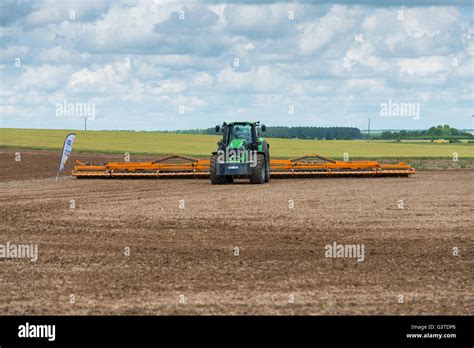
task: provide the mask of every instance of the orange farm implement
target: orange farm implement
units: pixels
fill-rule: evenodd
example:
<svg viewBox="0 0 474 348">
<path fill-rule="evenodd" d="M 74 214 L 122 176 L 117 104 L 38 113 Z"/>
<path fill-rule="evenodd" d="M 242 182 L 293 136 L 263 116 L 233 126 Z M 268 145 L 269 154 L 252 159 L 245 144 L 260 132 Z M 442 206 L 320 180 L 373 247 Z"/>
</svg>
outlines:
<svg viewBox="0 0 474 348">
<path fill-rule="evenodd" d="M 72 175 L 78 178 L 107 178 L 146 177 L 177 177 L 210 178 L 210 159 L 198 159 L 176 154 L 172 154 L 150 162 L 111 162 L 103 164 L 92 164 L 76 161 Z M 408 176 L 415 173 L 415 169 L 409 165 L 402 162 L 395 164 L 381 164 L 376 161 L 338 161 L 315 154 L 284 160 L 270 159 L 270 177 L 306 177 L 329 176 Z"/>
</svg>

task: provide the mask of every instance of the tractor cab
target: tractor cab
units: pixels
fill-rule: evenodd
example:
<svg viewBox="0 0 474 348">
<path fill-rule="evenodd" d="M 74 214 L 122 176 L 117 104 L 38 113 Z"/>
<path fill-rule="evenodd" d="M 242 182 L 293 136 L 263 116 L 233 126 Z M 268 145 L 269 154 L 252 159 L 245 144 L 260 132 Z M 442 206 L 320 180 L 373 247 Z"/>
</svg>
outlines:
<svg viewBox="0 0 474 348">
<path fill-rule="evenodd" d="M 257 145 L 262 145 L 264 141 L 259 134 L 258 128 L 260 128 L 262 132 L 266 130 L 266 127 L 258 122 L 234 122 L 230 123 L 223 123 L 223 125 L 215 127 L 216 132 L 223 132 L 223 139 L 218 143 L 219 149 L 224 150 L 227 148 L 232 148 L 236 149 L 244 147 L 245 149 L 252 150 L 258 150 L 259 146 Z"/>
<path fill-rule="evenodd" d="M 251 125 L 245 124 L 236 124 L 230 129 L 229 130 L 228 134 L 229 140 L 229 144 L 234 148 L 233 144 L 238 146 L 243 143 L 247 144 L 251 144 L 253 141 L 253 130 Z"/>
</svg>

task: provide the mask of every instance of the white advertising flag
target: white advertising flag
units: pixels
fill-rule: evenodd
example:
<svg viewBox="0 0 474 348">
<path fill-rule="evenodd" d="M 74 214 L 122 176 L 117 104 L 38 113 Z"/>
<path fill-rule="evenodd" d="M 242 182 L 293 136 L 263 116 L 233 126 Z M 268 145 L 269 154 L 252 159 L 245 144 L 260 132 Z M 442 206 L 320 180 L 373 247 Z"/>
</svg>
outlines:
<svg viewBox="0 0 474 348">
<path fill-rule="evenodd" d="M 63 148 L 60 162 L 58 172 L 58 178 L 60 172 L 64 171 L 65 166 L 68 159 L 72 151 L 72 147 L 75 139 L 76 134 L 72 133 L 71 133 L 67 135 L 65 139 Z"/>
</svg>

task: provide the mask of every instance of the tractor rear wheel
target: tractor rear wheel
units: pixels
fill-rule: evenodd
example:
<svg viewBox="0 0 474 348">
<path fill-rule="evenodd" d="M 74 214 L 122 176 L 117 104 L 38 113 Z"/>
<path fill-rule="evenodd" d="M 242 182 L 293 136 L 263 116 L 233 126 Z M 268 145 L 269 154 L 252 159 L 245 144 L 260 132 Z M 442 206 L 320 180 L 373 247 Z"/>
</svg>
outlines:
<svg viewBox="0 0 474 348">
<path fill-rule="evenodd" d="M 266 158 L 266 166 L 265 179 L 265 183 L 268 183 L 270 180 L 270 160 L 268 155 Z"/>
<path fill-rule="evenodd" d="M 262 154 L 257 154 L 257 161 L 256 166 L 252 168 L 252 172 L 249 178 L 251 184 L 261 184 L 265 183 L 266 175 L 266 163 L 265 156 Z"/>
<path fill-rule="evenodd" d="M 217 175 L 217 155 L 212 155 L 210 161 L 210 173 L 211 183 L 214 185 L 222 185 L 226 183 L 226 176 L 223 176 Z"/>
</svg>

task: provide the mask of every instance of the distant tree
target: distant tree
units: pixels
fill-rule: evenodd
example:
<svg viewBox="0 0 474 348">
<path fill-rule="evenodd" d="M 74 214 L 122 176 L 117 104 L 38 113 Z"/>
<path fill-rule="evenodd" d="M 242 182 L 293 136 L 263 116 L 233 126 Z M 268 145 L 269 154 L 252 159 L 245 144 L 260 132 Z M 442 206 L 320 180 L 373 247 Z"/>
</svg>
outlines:
<svg viewBox="0 0 474 348">
<path fill-rule="evenodd" d="M 390 131 L 383 131 L 380 136 L 381 139 L 393 139 L 393 133 Z"/>
</svg>

